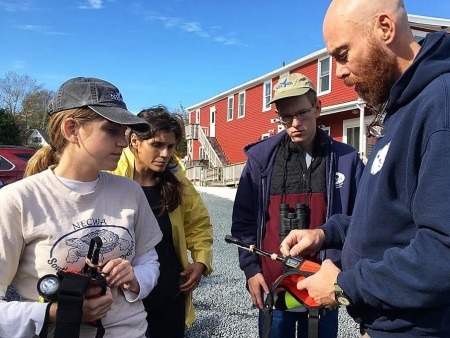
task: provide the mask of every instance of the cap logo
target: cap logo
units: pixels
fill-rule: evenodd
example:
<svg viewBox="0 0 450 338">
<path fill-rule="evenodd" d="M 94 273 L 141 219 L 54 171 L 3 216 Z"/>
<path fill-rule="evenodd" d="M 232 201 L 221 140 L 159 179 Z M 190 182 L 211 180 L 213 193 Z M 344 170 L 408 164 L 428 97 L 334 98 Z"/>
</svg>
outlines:
<svg viewBox="0 0 450 338">
<path fill-rule="evenodd" d="M 276 87 L 275 89 L 278 89 L 292 85 L 293 85 L 293 82 L 289 81 L 287 80 L 289 79 L 285 79 L 284 81 L 279 83 Z"/>
<path fill-rule="evenodd" d="M 114 93 L 110 93 L 111 98 L 114 100 L 124 102 L 123 99 L 123 98 L 120 92 L 112 92 Z"/>
</svg>

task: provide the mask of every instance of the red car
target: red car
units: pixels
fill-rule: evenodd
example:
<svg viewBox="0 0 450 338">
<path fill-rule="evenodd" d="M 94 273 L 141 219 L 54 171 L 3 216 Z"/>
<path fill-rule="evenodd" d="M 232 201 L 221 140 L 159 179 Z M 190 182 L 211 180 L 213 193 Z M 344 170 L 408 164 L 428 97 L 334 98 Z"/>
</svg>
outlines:
<svg viewBox="0 0 450 338">
<path fill-rule="evenodd" d="M 23 178 L 23 176 L 27 162 L 33 156 L 36 151 L 36 149 L 18 146 L 10 146 L 0 145 L 0 188 L 4 185 L 12 183 Z"/>
</svg>

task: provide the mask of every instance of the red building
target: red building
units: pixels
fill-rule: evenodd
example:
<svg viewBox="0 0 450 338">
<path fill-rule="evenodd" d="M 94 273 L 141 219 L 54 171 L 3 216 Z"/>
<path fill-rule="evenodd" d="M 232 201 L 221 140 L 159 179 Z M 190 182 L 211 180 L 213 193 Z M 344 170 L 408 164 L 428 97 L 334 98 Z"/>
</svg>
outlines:
<svg viewBox="0 0 450 338">
<path fill-rule="evenodd" d="M 296 72 L 303 73 L 315 83 L 318 96 L 322 103 L 321 115 L 317 121 L 320 128 L 326 130 L 335 139 L 353 145 L 363 158 L 369 156 L 372 146 L 372 140 L 365 136 L 366 127 L 373 119 L 372 112 L 366 106 L 365 101 L 358 97 L 353 88 L 345 86 L 343 82 L 335 76 L 336 64 L 324 48 L 301 58 L 278 69 L 230 89 L 195 105 L 188 107 L 189 123 L 186 128 L 188 177 L 195 179 L 189 169 L 199 166 L 206 168 L 224 168 L 245 163 L 246 158 L 243 152 L 244 146 L 277 133 L 284 128 L 278 121 L 274 104 L 266 104 L 272 99 L 273 87 L 281 75 Z M 409 15 L 409 21 L 417 40 L 421 40 L 429 31 L 445 30 L 450 33 L 450 20 L 423 16 Z"/>
</svg>

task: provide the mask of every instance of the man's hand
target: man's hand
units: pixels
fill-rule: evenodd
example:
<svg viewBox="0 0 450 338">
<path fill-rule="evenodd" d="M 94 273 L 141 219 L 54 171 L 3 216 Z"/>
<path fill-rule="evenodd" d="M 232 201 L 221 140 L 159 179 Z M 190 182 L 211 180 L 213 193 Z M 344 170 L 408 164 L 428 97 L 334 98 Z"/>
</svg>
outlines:
<svg viewBox="0 0 450 338">
<path fill-rule="evenodd" d="M 288 235 L 283 241 L 280 246 L 280 250 L 284 257 L 289 256 L 307 255 L 319 251 L 323 243 L 325 236 L 323 230 L 319 229 L 315 229 L 311 230 L 292 230 Z"/>
<path fill-rule="evenodd" d="M 264 307 L 264 302 L 260 291 L 264 291 L 265 295 L 269 293 L 269 288 L 266 283 L 262 273 L 258 273 L 248 279 L 248 288 L 251 295 L 253 306 L 258 308 L 262 310 Z"/>
<path fill-rule="evenodd" d="M 323 262 L 319 271 L 313 275 L 298 282 L 296 287 L 300 290 L 306 289 L 310 297 L 312 298 L 318 303 L 326 307 L 336 307 L 337 303 L 335 299 L 335 289 L 334 284 L 337 280 L 337 277 L 340 272 L 340 269 L 336 267 L 331 260 L 328 259 Z"/>
</svg>

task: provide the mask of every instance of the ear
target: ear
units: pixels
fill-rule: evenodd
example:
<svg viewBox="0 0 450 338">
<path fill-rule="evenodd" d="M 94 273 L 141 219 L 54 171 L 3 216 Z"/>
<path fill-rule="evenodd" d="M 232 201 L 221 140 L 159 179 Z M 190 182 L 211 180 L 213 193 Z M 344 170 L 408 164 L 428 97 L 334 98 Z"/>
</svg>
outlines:
<svg viewBox="0 0 450 338">
<path fill-rule="evenodd" d="M 130 137 L 130 144 L 131 148 L 136 149 L 138 148 L 139 141 L 136 134 L 133 132 L 131 132 Z"/>
<path fill-rule="evenodd" d="M 376 36 L 387 45 L 389 45 L 394 39 L 396 31 L 396 24 L 394 20 L 387 14 L 381 14 L 377 16 L 375 31 L 376 29 Z"/>
<path fill-rule="evenodd" d="M 317 119 L 320 115 L 321 111 L 321 102 L 318 98 L 316 104 L 317 109 L 316 110 L 315 116 Z"/>
<path fill-rule="evenodd" d="M 78 132 L 79 126 L 75 119 L 71 118 L 67 118 L 62 121 L 61 129 L 62 133 L 69 143 L 78 144 Z"/>
</svg>

